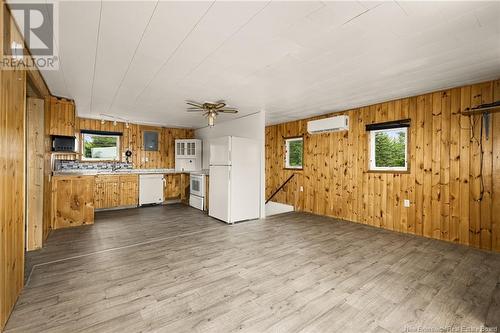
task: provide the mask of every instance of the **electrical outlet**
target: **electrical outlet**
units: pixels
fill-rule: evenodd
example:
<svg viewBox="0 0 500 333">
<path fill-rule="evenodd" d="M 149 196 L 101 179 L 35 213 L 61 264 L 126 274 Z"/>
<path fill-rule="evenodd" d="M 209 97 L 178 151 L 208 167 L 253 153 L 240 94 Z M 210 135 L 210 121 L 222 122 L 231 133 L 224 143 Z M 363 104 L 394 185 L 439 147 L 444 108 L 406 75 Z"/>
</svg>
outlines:
<svg viewBox="0 0 500 333">
<path fill-rule="evenodd" d="M 404 207 L 410 207 L 410 200 L 406 199 L 404 199 Z"/>
<path fill-rule="evenodd" d="M 303 186 L 300 186 L 300 192 L 303 192 L 304 190 Z"/>
</svg>

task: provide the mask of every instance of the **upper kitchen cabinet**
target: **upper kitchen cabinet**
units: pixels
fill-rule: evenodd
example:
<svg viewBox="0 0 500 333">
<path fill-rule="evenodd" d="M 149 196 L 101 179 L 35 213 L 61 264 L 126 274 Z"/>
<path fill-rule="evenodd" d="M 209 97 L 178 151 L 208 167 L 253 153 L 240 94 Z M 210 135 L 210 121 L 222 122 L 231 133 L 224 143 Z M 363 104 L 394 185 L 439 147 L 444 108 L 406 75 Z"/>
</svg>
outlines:
<svg viewBox="0 0 500 333">
<path fill-rule="evenodd" d="M 46 127 L 48 124 L 48 135 L 71 136 L 75 136 L 75 107 L 74 102 L 70 100 L 53 97 L 48 97 L 46 105 L 47 105 L 46 116 Z"/>
<path fill-rule="evenodd" d="M 175 141 L 175 169 L 178 171 L 194 171 L 201 170 L 202 156 L 202 141 L 198 139 L 180 139 Z"/>
<path fill-rule="evenodd" d="M 201 156 L 202 142 L 201 140 L 197 139 L 182 139 L 178 140 L 175 140 L 176 154 L 175 152 L 176 157 L 185 158 L 195 158 L 199 156 Z"/>
</svg>

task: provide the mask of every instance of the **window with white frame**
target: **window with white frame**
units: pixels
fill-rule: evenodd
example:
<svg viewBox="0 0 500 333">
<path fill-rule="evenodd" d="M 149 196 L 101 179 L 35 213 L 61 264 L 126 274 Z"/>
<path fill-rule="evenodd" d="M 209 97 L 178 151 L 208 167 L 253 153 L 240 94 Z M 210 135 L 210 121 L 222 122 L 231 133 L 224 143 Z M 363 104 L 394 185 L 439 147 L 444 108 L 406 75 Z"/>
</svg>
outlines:
<svg viewBox="0 0 500 333">
<path fill-rule="evenodd" d="M 370 160 L 369 169 L 375 171 L 408 171 L 408 127 L 397 127 L 395 128 L 370 130 L 369 134 L 370 142 Z"/>
<path fill-rule="evenodd" d="M 82 133 L 82 160 L 91 161 L 118 161 L 120 158 L 120 135 L 108 134 Z"/>
<path fill-rule="evenodd" d="M 293 138 L 289 138 L 285 139 L 285 168 L 290 169 L 303 169 L 303 137 L 295 137 Z"/>
</svg>

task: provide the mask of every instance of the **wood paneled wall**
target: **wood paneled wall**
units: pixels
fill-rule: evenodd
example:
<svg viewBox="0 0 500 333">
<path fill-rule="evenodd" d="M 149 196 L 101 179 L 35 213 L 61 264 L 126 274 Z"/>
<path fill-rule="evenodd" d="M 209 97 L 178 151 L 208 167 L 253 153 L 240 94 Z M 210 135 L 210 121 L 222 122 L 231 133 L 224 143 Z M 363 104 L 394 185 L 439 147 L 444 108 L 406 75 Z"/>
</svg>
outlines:
<svg viewBox="0 0 500 333">
<path fill-rule="evenodd" d="M 24 133 L 25 119 L 24 106 L 25 100 L 24 91 L 26 71 L 0 71 L 1 90 L 0 95 L 0 167 L 1 174 L 0 181 L 0 320 L 0 329 L 4 326 L 23 286 L 24 262 L 24 243 L 25 195 L 24 191 L 25 177 L 24 173 L 25 161 Z"/>
<path fill-rule="evenodd" d="M 120 149 L 123 160 L 123 154 L 127 149 L 131 150 L 133 154 L 131 160 L 135 168 L 174 168 L 175 164 L 175 139 L 186 139 L 194 137 L 194 130 L 181 128 L 167 128 L 134 124 L 129 124 L 128 129 L 123 122 L 118 122 L 115 126 L 113 122 L 107 121 L 103 124 L 99 120 L 76 117 L 76 134 L 79 135 L 80 130 L 84 129 L 91 130 L 96 130 L 122 132 L 123 136 L 121 139 Z M 143 137 L 144 131 L 157 131 L 159 134 L 159 150 L 154 152 L 144 150 Z"/>
<path fill-rule="evenodd" d="M 307 124 L 309 120 L 323 118 L 329 115 L 274 125 L 266 127 L 266 198 L 293 173 L 297 173 L 293 179 L 273 200 L 294 205 L 297 210 L 335 217 L 391 230 L 459 243 L 488 250 L 500 251 L 500 113 L 491 114 L 489 139 L 481 129 L 482 115 L 468 116 L 462 115 L 461 111 L 468 107 L 500 100 L 500 80 L 411 97 L 359 108 L 335 114 L 348 114 L 350 119 L 350 131 L 311 135 L 307 134 Z M 409 147 L 410 173 L 368 173 L 368 154 L 366 124 L 402 119 L 411 118 Z M 304 167 L 302 171 L 284 170 L 284 142 L 283 137 L 304 135 Z M 409 208 L 403 207 L 403 199 L 408 199 L 412 202 Z"/>
<path fill-rule="evenodd" d="M 25 179 L 25 106 L 26 70 L 6 70 L 1 67 L 0 76 L 0 332 L 4 326 L 23 286 L 24 272 L 24 241 L 25 195 L 24 191 Z M 13 40 L 22 44 L 23 40 L 2 0 L 0 4 L 0 46 L 9 45 Z M 10 30 L 10 41 L 4 41 L 6 28 Z"/>
</svg>

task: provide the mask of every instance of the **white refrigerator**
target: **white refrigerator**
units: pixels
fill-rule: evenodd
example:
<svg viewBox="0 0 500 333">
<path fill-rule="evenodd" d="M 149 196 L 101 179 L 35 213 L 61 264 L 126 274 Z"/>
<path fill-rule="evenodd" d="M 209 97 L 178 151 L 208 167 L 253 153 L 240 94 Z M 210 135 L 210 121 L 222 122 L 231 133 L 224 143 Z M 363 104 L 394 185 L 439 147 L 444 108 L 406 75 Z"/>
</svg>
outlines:
<svg viewBox="0 0 500 333">
<path fill-rule="evenodd" d="M 250 139 L 230 136 L 213 139 L 210 139 L 209 160 L 209 216 L 232 224 L 236 222 L 253 219 L 258 219 L 260 215 L 260 149 L 257 142 Z"/>
</svg>

